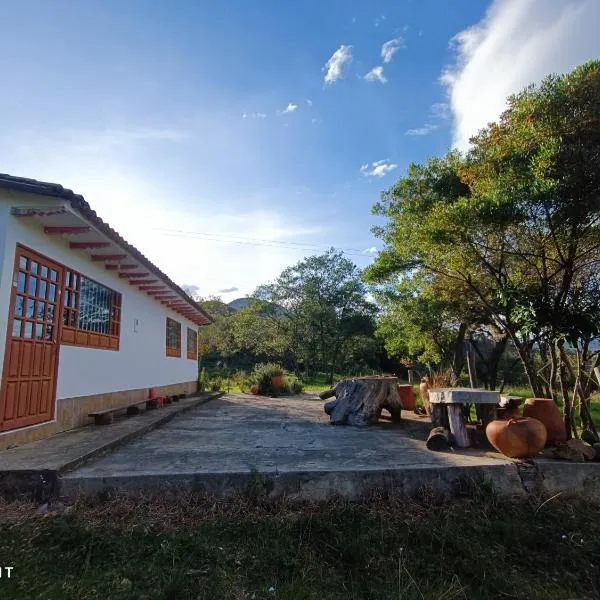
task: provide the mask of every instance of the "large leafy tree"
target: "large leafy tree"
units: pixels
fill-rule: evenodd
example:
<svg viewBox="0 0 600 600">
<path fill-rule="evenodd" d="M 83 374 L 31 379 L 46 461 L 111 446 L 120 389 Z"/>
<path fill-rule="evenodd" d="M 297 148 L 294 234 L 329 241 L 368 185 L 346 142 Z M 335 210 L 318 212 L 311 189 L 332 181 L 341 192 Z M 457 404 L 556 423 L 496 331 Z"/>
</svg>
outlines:
<svg viewBox="0 0 600 600">
<path fill-rule="evenodd" d="M 600 227 L 600 62 L 592 61 L 563 76 L 552 76 L 508 99 L 508 108 L 497 123 L 491 124 L 472 139 L 472 147 L 465 157 L 456 152 L 409 168 L 408 174 L 384 194 L 375 211 L 387 221 L 377 232 L 386 244 L 369 274 L 373 280 L 384 280 L 408 273 L 424 272 L 480 310 L 483 320 L 510 337 L 520 356 L 534 394 L 563 397 L 567 430 L 573 430 L 572 401 L 567 389 L 568 378 L 579 396 L 585 420 L 587 401 L 582 383 L 591 386 L 590 371 L 575 373 L 567 349 L 578 348 L 578 362 L 592 367 L 599 355 L 591 350 L 599 325 L 596 300 L 599 296 Z"/>
<path fill-rule="evenodd" d="M 375 305 L 366 299 L 367 289 L 361 278 L 361 273 L 353 262 L 343 256 L 341 252 L 332 249 L 322 255 L 309 257 L 284 270 L 274 283 L 263 286 L 257 290 L 256 296 L 279 307 L 289 324 L 292 349 L 296 357 L 305 364 L 308 370 L 329 372 L 331 379 L 336 369 L 344 366 L 344 356 L 349 350 L 354 339 L 372 334 Z"/>
</svg>

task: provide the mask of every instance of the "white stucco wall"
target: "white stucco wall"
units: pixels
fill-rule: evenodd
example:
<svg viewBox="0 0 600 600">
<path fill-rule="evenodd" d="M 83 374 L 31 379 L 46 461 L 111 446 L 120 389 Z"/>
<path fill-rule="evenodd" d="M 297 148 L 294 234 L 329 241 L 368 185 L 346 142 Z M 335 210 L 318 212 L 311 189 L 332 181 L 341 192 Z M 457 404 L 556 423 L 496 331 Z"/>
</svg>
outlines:
<svg viewBox="0 0 600 600">
<path fill-rule="evenodd" d="M 7 225 L 3 248 L 0 246 L 0 261 L 4 252 L 4 259 L 0 266 L 0 377 L 3 363 L 16 244 L 20 243 L 122 294 L 120 350 L 116 351 L 62 345 L 60 349 L 57 386 L 57 399 L 75 397 L 194 381 L 197 376 L 197 362 L 187 358 L 187 327 L 197 329 L 196 325 L 158 302 L 106 269 L 102 263 L 93 263 L 84 252 L 69 249 L 66 237 L 45 235 L 39 223 L 33 219 L 12 217 L 9 213 L 10 206 L 57 204 L 58 200 L 48 199 L 0 190 L 0 245 L 2 241 L 3 222 Z M 182 324 L 182 354 L 181 358 L 165 356 L 165 328 L 167 315 Z M 137 331 L 134 331 L 134 321 L 138 320 Z"/>
</svg>

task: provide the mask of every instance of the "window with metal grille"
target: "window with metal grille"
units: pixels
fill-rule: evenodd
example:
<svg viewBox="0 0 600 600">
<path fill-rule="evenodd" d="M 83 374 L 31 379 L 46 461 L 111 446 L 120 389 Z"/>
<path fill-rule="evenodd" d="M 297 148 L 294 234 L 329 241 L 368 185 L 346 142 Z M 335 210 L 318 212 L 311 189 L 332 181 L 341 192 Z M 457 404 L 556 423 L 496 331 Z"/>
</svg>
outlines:
<svg viewBox="0 0 600 600">
<path fill-rule="evenodd" d="M 63 327 L 73 330 L 113 337 L 118 339 L 120 334 L 121 308 L 121 295 L 107 287 L 96 282 L 72 270 L 67 270 L 65 276 L 63 303 Z M 107 346 L 95 337 L 91 338 L 78 336 L 72 339 L 74 341 L 79 340 L 78 345 Z M 66 332 L 67 339 L 62 341 L 70 342 L 71 338 Z M 114 348 L 113 344 L 109 345 Z"/>
<path fill-rule="evenodd" d="M 187 355 L 188 359 L 198 359 L 198 335 L 196 330 L 187 327 Z"/>
<path fill-rule="evenodd" d="M 173 319 L 166 317 L 166 352 L 167 356 L 177 357 L 181 357 L 181 324 Z"/>
</svg>

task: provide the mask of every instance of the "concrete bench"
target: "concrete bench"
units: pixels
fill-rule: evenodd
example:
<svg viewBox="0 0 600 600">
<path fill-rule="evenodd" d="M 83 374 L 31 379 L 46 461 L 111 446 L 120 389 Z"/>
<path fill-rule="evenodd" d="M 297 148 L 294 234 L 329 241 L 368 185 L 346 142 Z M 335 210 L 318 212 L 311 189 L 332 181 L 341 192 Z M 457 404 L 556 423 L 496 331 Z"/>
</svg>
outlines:
<svg viewBox="0 0 600 600">
<path fill-rule="evenodd" d="M 140 411 L 140 406 L 145 405 L 146 410 L 152 410 L 157 408 L 161 405 L 176 402 L 185 397 L 185 393 L 167 396 L 161 396 L 154 398 L 145 399 L 140 401 L 106 409 L 92 412 L 87 414 L 90 418 L 94 418 L 95 425 L 107 425 L 112 423 L 116 414 L 124 413 L 128 416 L 137 415 Z"/>
</svg>

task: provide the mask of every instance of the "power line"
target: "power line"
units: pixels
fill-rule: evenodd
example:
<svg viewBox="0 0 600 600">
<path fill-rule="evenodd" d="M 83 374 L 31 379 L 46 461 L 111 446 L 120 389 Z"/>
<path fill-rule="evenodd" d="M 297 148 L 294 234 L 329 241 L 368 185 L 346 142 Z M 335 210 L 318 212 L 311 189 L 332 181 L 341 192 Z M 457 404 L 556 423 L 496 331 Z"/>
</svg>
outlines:
<svg viewBox="0 0 600 600">
<path fill-rule="evenodd" d="M 241 245 L 247 245 L 263 247 L 283 248 L 321 252 L 330 248 L 330 245 L 322 245 L 318 246 L 307 243 L 295 242 L 288 242 L 247 237 L 228 234 L 220 234 L 208 232 L 187 231 L 183 230 L 159 228 L 154 229 L 168 236 L 184 237 L 190 239 L 201 239 L 214 242 Z M 355 248 L 336 248 L 345 254 L 355 256 L 360 256 L 364 257 L 368 256 L 365 252 Z"/>
</svg>

